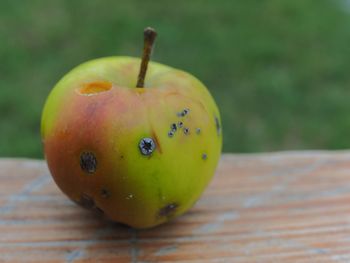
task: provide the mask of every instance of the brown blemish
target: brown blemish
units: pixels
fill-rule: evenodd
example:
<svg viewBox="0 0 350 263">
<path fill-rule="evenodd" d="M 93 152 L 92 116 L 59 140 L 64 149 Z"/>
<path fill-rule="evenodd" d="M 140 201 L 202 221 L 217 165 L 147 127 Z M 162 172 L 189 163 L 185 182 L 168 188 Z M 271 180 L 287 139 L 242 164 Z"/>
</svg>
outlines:
<svg viewBox="0 0 350 263">
<path fill-rule="evenodd" d="M 84 193 L 82 193 L 79 200 L 75 202 L 77 203 L 77 204 L 86 209 L 95 211 L 102 214 L 105 212 L 102 209 L 97 206 L 96 205 L 93 198 L 88 195 Z"/>
<path fill-rule="evenodd" d="M 162 150 L 160 142 L 158 137 L 156 133 L 153 128 L 152 128 L 151 132 L 152 136 L 154 139 L 157 146 L 156 149 L 160 152 L 158 153 L 162 154 Z"/>
<path fill-rule="evenodd" d="M 221 127 L 219 119 L 216 115 L 215 118 L 215 126 L 217 131 L 217 135 L 220 136 L 221 132 Z"/>
<path fill-rule="evenodd" d="M 88 195 L 84 193 L 80 196 L 80 198 L 77 202 L 79 205 L 86 209 L 93 209 L 95 207 L 95 203 L 93 199 Z"/>
<path fill-rule="evenodd" d="M 82 152 L 80 156 L 80 166 L 83 171 L 89 174 L 94 174 L 97 168 L 97 160 L 93 152 Z"/>
<path fill-rule="evenodd" d="M 104 211 L 100 208 L 96 206 L 95 207 L 94 211 L 95 209 L 98 213 L 103 214 L 104 214 Z"/>
<path fill-rule="evenodd" d="M 176 203 L 170 203 L 163 207 L 159 210 L 158 215 L 160 217 L 169 217 L 173 216 L 176 211 L 177 207 L 178 209 L 178 204 Z"/>
<path fill-rule="evenodd" d="M 85 96 L 93 95 L 110 90 L 112 88 L 112 84 L 110 82 L 104 81 L 95 81 L 97 82 L 93 82 L 85 84 L 79 90 L 78 88 L 78 93 L 82 95 L 87 95 Z"/>
</svg>

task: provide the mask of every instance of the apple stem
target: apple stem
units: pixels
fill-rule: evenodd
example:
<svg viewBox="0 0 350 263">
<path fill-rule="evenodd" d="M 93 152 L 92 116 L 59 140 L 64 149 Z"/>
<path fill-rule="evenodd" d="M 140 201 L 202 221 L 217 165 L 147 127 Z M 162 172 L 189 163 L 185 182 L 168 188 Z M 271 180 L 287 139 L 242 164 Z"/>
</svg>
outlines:
<svg viewBox="0 0 350 263">
<path fill-rule="evenodd" d="M 145 75 L 146 75 L 148 64 L 151 56 L 152 50 L 157 33 L 154 28 L 148 27 L 144 29 L 144 45 L 142 58 L 136 87 L 139 88 L 143 88 L 144 86 Z"/>
</svg>

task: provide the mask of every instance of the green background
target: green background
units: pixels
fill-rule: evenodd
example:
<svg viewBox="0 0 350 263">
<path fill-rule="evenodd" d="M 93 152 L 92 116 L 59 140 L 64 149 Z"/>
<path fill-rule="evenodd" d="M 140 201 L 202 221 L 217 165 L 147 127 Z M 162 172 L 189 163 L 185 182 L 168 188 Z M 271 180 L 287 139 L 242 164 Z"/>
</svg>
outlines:
<svg viewBox="0 0 350 263">
<path fill-rule="evenodd" d="M 153 58 L 156 61 L 189 71 L 203 81 L 209 88 L 219 105 L 223 119 L 224 151 L 237 152 L 250 152 L 295 149 L 337 149 L 350 147 L 350 2 L 330 0 L 285 0 L 147 1 L 99 1 L 73 0 L 67 1 L 11 0 L 0 0 L 0 156 L 15 156 L 42 157 L 41 143 L 39 134 L 40 116 L 44 101 L 53 85 L 69 70 L 82 62 L 98 57 L 117 55 L 140 56 L 142 45 L 142 29 L 149 25 L 155 27 L 159 33 Z"/>
</svg>

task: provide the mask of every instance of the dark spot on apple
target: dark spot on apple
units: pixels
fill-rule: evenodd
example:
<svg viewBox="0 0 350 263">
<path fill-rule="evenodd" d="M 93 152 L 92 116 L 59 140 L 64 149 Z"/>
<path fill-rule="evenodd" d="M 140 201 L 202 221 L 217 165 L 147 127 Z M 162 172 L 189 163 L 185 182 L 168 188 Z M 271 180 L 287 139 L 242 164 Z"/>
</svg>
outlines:
<svg viewBox="0 0 350 263">
<path fill-rule="evenodd" d="M 189 132 L 189 128 L 185 127 L 183 130 L 184 134 L 187 135 L 188 135 L 190 131 Z"/>
<path fill-rule="evenodd" d="M 110 192 L 106 189 L 105 188 L 101 189 L 101 193 L 100 191 L 102 197 L 105 198 L 109 198 L 110 196 Z"/>
<path fill-rule="evenodd" d="M 104 214 L 104 211 L 100 208 L 98 207 L 96 205 L 94 210 L 98 212 L 100 214 Z"/>
<path fill-rule="evenodd" d="M 196 128 L 196 134 L 200 134 L 201 133 L 201 129 L 200 128 Z"/>
<path fill-rule="evenodd" d="M 152 126 L 152 130 L 151 133 L 152 137 L 154 140 L 155 145 L 157 146 L 156 148 L 161 155 L 162 153 L 162 149 L 160 141 L 157 135 L 157 134 L 153 128 Z"/>
<path fill-rule="evenodd" d="M 184 117 L 185 115 L 183 111 L 182 112 L 178 112 L 177 115 L 179 117 Z"/>
<path fill-rule="evenodd" d="M 77 203 L 77 204 L 86 209 L 95 211 L 103 214 L 104 212 L 101 208 L 97 207 L 93 199 L 93 198 L 88 195 L 84 193 L 82 193 L 79 200 L 75 202 Z"/>
<path fill-rule="evenodd" d="M 160 217 L 169 217 L 173 216 L 176 211 L 177 207 L 178 209 L 178 204 L 176 203 L 170 203 L 163 207 L 159 210 L 158 215 Z"/>
<path fill-rule="evenodd" d="M 221 127 L 220 122 L 217 116 L 215 116 L 215 124 L 218 136 L 219 135 L 221 134 Z"/>
<path fill-rule="evenodd" d="M 177 126 L 176 123 L 172 123 L 170 127 L 172 132 L 175 132 L 177 130 Z"/>
<path fill-rule="evenodd" d="M 80 196 L 80 198 L 77 202 L 79 205 L 86 209 L 93 209 L 95 207 L 95 203 L 93 199 L 88 195 L 84 193 Z"/>
<path fill-rule="evenodd" d="M 151 155 L 154 150 L 155 150 L 156 146 L 152 138 L 142 138 L 139 143 L 139 148 L 142 154 L 145 155 Z"/>
<path fill-rule="evenodd" d="M 208 154 L 204 153 L 202 155 L 202 159 L 205 160 L 206 160 L 208 156 L 206 155 Z"/>
<path fill-rule="evenodd" d="M 179 121 L 181 122 L 178 122 L 178 128 L 182 128 L 183 126 L 183 122 Z"/>
<path fill-rule="evenodd" d="M 177 113 L 177 116 L 180 117 L 184 117 L 188 114 L 190 110 L 187 108 L 186 108 L 180 112 Z"/>
<path fill-rule="evenodd" d="M 170 137 L 170 138 L 174 136 L 174 132 L 173 131 L 169 131 L 168 133 L 168 137 Z"/>
<path fill-rule="evenodd" d="M 97 160 L 95 156 L 92 152 L 82 152 L 80 156 L 80 166 L 83 171 L 89 174 L 94 174 L 97 168 Z"/>
<path fill-rule="evenodd" d="M 190 110 L 187 108 L 186 108 L 183 110 L 183 114 L 186 115 L 188 114 Z"/>
</svg>

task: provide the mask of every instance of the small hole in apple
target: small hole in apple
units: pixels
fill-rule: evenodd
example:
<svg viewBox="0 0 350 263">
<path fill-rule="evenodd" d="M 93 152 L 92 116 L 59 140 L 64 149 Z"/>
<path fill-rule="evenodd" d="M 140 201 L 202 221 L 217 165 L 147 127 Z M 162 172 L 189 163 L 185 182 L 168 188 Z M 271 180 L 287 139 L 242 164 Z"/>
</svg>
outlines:
<svg viewBox="0 0 350 263">
<path fill-rule="evenodd" d="M 183 114 L 186 115 L 189 113 L 190 109 L 186 108 L 183 110 Z"/>
<path fill-rule="evenodd" d="M 168 133 L 168 137 L 170 137 L 170 138 L 174 136 L 174 132 L 173 131 L 169 131 Z"/>
<path fill-rule="evenodd" d="M 81 95 L 89 96 L 98 94 L 99 93 L 108 91 L 112 88 L 112 84 L 110 82 L 104 81 L 95 81 L 97 82 L 92 82 L 85 84 L 79 90 L 78 88 L 78 93 Z"/>
<path fill-rule="evenodd" d="M 177 209 L 179 205 L 176 203 L 170 203 L 163 207 L 158 211 L 158 216 L 161 217 L 169 217 L 173 216 Z"/>
<path fill-rule="evenodd" d="M 175 132 L 177 130 L 177 126 L 176 123 L 172 123 L 170 127 L 172 132 Z"/>
<path fill-rule="evenodd" d="M 184 134 L 187 135 L 188 135 L 190 131 L 189 128 L 185 127 L 183 130 Z"/>
<path fill-rule="evenodd" d="M 109 198 L 110 196 L 110 192 L 106 189 L 102 188 L 104 189 L 101 189 L 101 196 L 104 198 Z"/>
</svg>

